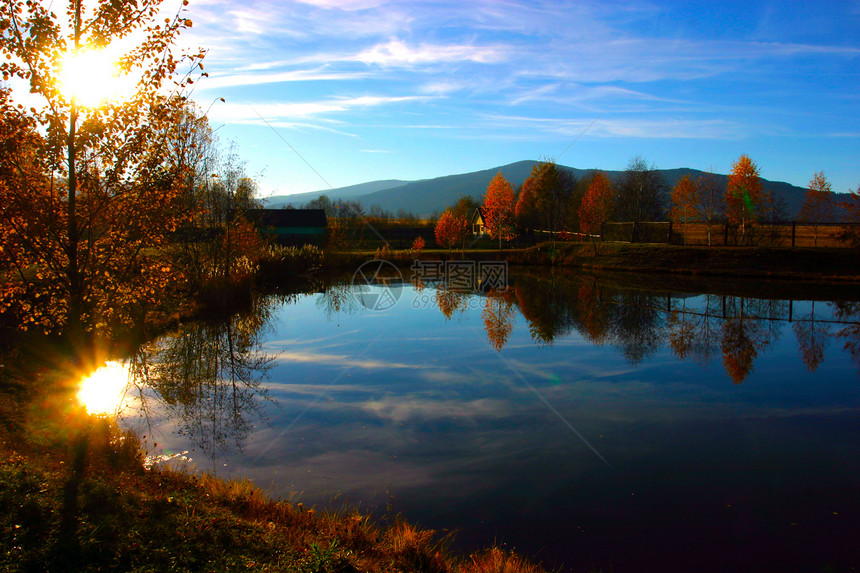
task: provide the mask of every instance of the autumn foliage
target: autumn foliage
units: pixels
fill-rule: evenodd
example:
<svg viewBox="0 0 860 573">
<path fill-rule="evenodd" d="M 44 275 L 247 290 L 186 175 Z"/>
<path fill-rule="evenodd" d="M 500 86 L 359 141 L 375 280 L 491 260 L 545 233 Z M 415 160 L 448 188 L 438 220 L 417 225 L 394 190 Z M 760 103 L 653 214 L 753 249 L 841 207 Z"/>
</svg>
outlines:
<svg viewBox="0 0 860 573">
<path fill-rule="evenodd" d="M 0 145 L 4 148 L 0 172 L 0 312 L 10 312 L 22 328 L 36 327 L 47 332 L 67 330 L 75 334 L 108 329 L 157 304 L 180 278 L 162 250 L 170 234 L 182 223 L 187 211 L 181 204 L 183 166 L 169 152 L 185 101 L 179 95 L 192 80 L 177 69 L 183 61 L 197 71 L 203 54 L 175 55 L 173 45 L 182 30 L 192 26 L 181 10 L 162 22 L 158 2 L 98 2 L 82 11 L 80 2 L 68 2 L 65 8 L 36 2 L 6 2 L 0 5 L 0 44 L 2 77 L 29 84 L 28 107 L 16 103 L 10 90 L 0 92 Z M 75 96 L 60 90 L 59 62 L 90 45 L 104 46 L 121 39 L 134 39 L 118 65 L 137 80 L 136 91 L 124 101 L 107 101 L 90 108 L 79 104 Z M 169 82 L 176 97 L 167 97 L 160 87 Z"/>
<path fill-rule="evenodd" d="M 442 214 L 437 222 L 434 230 L 437 244 L 444 248 L 452 249 L 462 244 L 468 229 L 468 220 L 464 217 L 456 214 L 450 209 L 446 209 Z"/>
<path fill-rule="evenodd" d="M 516 314 L 514 307 L 514 295 L 513 290 L 505 290 L 501 291 L 491 291 L 485 299 L 485 305 L 482 311 L 482 317 L 487 338 L 492 348 L 499 351 L 504 347 L 513 329 L 513 325 Z"/>
<path fill-rule="evenodd" d="M 587 235 L 596 233 L 600 230 L 602 223 L 608 220 L 612 208 L 613 194 L 612 185 L 604 172 L 598 172 L 593 175 L 578 211 L 581 232 Z"/>
<path fill-rule="evenodd" d="M 698 187 L 696 181 L 692 180 L 689 175 L 684 175 L 676 184 L 671 193 L 671 207 L 669 213 L 669 218 L 674 221 L 682 223 L 688 223 L 696 220 L 700 217 L 699 210 L 700 200 Z"/>
<path fill-rule="evenodd" d="M 167 289 L 181 279 L 168 259 L 154 255 L 152 249 L 165 245 L 168 237 L 184 219 L 183 210 L 179 208 L 179 190 L 157 165 L 142 165 L 135 180 L 111 183 L 100 178 L 95 162 L 83 161 L 81 165 L 80 190 L 75 207 L 75 229 L 82 239 L 72 244 L 68 235 L 69 218 L 66 181 L 53 176 L 46 147 L 51 144 L 35 130 L 35 122 L 22 117 L 8 99 L 5 89 L 0 96 L 0 264 L 4 270 L 0 287 L 0 312 L 10 312 L 22 329 L 36 328 L 46 332 L 61 331 L 67 325 L 70 311 L 74 306 L 77 319 L 89 330 L 103 330 L 111 326 L 130 322 L 135 309 L 158 305 Z M 70 252 L 74 252 L 76 260 L 75 273 L 70 272 Z"/>
<path fill-rule="evenodd" d="M 483 205 L 484 224 L 490 237 L 499 241 L 499 249 L 503 240 L 510 240 L 516 237 L 516 224 L 514 192 L 510 184 L 503 176 L 500 171 L 490 183 L 485 194 Z"/>
<path fill-rule="evenodd" d="M 742 241 L 746 238 L 749 224 L 760 218 L 764 195 L 757 165 L 746 155 L 741 155 L 739 159 L 734 163 L 728 179 L 726 194 L 726 214 L 730 223 L 740 227 Z"/>
</svg>

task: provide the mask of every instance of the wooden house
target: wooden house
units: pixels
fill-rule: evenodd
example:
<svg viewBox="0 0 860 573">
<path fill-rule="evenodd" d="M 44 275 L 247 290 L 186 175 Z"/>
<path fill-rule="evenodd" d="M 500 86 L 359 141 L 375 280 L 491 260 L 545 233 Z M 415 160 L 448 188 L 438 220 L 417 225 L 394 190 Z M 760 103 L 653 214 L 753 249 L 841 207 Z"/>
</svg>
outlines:
<svg viewBox="0 0 860 573">
<path fill-rule="evenodd" d="M 486 233 L 484 222 L 485 221 L 484 212 L 482 207 L 477 207 L 474 212 L 471 219 L 471 224 L 472 234 L 478 236 L 484 236 Z"/>
<path fill-rule="evenodd" d="M 250 209 L 243 212 L 248 221 L 255 225 L 263 235 L 271 237 L 280 243 L 293 245 L 310 244 L 323 245 L 328 221 L 324 209 Z"/>
</svg>

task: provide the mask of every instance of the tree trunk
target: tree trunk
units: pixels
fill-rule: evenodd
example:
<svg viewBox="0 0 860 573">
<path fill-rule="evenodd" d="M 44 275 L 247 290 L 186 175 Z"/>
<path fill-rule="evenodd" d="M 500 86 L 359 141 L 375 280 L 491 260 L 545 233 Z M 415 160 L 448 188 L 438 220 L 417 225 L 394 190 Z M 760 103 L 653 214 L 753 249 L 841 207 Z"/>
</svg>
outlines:
<svg viewBox="0 0 860 573">
<path fill-rule="evenodd" d="M 67 226 L 68 243 L 67 248 L 68 265 L 69 295 L 67 326 L 70 336 L 75 339 L 81 336 L 82 284 L 78 260 L 78 249 L 79 237 L 77 225 L 76 208 L 77 183 L 76 176 L 76 152 L 75 143 L 78 112 L 76 97 L 73 95 L 71 100 L 67 146 L 68 179 Z M 75 1 L 74 43 L 75 54 L 78 50 L 80 38 L 80 0 Z"/>
</svg>

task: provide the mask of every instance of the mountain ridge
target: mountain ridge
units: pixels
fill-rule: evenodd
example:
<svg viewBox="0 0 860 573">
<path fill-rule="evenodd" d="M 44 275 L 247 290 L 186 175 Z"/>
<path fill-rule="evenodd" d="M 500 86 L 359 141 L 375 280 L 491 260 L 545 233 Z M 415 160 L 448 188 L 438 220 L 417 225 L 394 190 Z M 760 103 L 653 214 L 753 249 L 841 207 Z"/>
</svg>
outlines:
<svg viewBox="0 0 860 573">
<path fill-rule="evenodd" d="M 333 200 L 341 199 L 358 200 L 367 208 L 376 205 L 387 211 L 394 213 L 405 211 L 424 216 L 438 213 L 454 203 L 463 195 L 469 195 L 480 201 L 493 177 L 500 171 L 516 190 L 530 174 L 533 166 L 539 162 L 535 160 L 523 160 L 505 165 L 477 171 L 414 181 L 392 180 L 374 181 L 340 188 L 297 194 L 271 197 L 264 201 L 267 207 L 275 208 L 288 206 L 300 207 L 324 194 Z M 786 214 L 789 219 L 796 218 L 804 201 L 807 189 L 784 182 L 762 179 L 763 188 L 784 201 Z M 707 172 L 683 167 L 668 169 L 657 169 L 669 190 L 685 175 L 689 175 L 694 178 Z M 620 182 L 626 171 L 602 170 L 597 168 L 583 169 L 560 165 L 580 180 L 596 171 L 603 171 L 614 184 Z M 728 175 L 715 173 L 717 184 L 724 189 L 728 179 Z M 835 194 L 838 199 L 849 194 Z"/>
</svg>

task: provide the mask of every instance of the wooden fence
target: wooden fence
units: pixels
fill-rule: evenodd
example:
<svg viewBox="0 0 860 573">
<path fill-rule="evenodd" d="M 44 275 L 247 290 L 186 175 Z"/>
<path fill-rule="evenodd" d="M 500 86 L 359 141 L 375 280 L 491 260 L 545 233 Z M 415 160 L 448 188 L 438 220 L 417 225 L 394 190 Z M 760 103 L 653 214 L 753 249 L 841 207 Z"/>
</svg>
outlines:
<svg viewBox="0 0 860 573">
<path fill-rule="evenodd" d="M 640 223 L 608 222 L 603 225 L 601 232 L 604 241 L 640 243 L 663 243 L 695 245 L 732 246 L 744 244 L 762 246 L 807 247 L 849 247 L 850 243 L 839 238 L 841 234 L 848 232 L 860 233 L 860 225 L 839 223 L 759 222 L 747 226 L 742 234 L 739 226 L 726 223 L 717 223 L 713 224 L 699 223 L 646 222 Z"/>
</svg>

